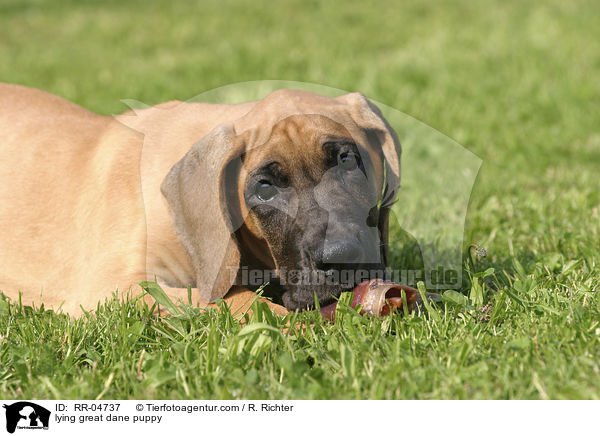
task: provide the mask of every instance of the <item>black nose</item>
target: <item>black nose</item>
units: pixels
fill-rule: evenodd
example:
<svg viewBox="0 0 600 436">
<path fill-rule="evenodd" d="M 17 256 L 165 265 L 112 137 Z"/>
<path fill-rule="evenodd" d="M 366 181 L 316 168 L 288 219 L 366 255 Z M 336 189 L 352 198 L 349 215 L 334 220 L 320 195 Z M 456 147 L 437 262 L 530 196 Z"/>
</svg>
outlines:
<svg viewBox="0 0 600 436">
<path fill-rule="evenodd" d="M 322 261 L 323 264 L 355 264 L 360 263 L 362 256 L 362 248 L 358 240 L 354 238 L 350 238 L 331 242 L 326 242 L 323 250 Z"/>
</svg>

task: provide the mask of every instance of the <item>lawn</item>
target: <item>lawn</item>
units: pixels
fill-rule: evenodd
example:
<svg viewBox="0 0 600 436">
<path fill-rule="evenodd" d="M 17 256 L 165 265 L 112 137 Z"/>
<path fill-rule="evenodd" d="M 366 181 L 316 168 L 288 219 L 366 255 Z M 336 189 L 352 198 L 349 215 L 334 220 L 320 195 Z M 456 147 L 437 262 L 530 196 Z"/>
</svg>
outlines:
<svg viewBox="0 0 600 436">
<path fill-rule="evenodd" d="M 135 301 L 110 301 L 80 319 L 0 300 L 0 398 L 57 398 L 474 399 L 600 399 L 600 26 L 600 8 L 596 2 L 470 2 L 358 2 L 346 5 L 330 2 L 205 1 L 193 6 L 191 2 L 3 0 L 0 6 L 0 80 L 45 89 L 105 115 L 127 110 L 121 99 L 134 99 L 151 104 L 173 99 L 186 100 L 208 90 L 233 83 L 269 79 L 307 82 L 364 94 L 431 127 L 483 160 L 470 198 L 461 249 L 464 254 L 462 299 L 452 294 L 422 313 L 384 318 L 362 317 L 342 305 L 336 324 L 326 323 L 314 312 L 278 318 L 257 304 L 250 322 L 242 325 L 225 310 L 201 311 L 186 307 L 176 317 L 161 319 L 152 315 L 151 309 Z M 414 260 L 404 246 L 403 230 L 395 222 L 390 235 L 394 268 Z M 418 150 L 419 140 L 409 129 L 398 131 L 409 150 Z M 419 187 L 407 183 L 401 197 L 418 198 Z M 487 256 L 468 256 L 470 244 L 485 248 Z M 403 215 L 402 204 L 396 205 L 395 215 Z"/>
</svg>

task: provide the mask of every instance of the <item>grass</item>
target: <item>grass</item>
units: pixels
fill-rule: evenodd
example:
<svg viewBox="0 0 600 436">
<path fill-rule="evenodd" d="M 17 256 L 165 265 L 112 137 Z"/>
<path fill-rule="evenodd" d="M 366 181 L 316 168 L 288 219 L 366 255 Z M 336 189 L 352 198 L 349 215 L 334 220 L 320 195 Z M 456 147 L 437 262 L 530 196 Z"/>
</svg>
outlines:
<svg viewBox="0 0 600 436">
<path fill-rule="evenodd" d="M 600 133 L 597 126 L 600 109 L 600 8 L 592 2 L 449 2 L 357 3 L 344 6 L 296 1 L 277 4 L 207 1 L 195 6 L 185 2 L 6 1 L 0 5 L 0 79 L 45 89 L 106 115 L 126 110 L 119 99 L 132 98 L 151 104 L 175 98 L 187 99 L 203 91 L 230 83 L 261 79 L 283 79 L 318 83 L 363 94 L 419 119 L 471 150 L 483 160 L 468 208 L 464 253 L 471 242 L 486 248 L 487 256 L 465 264 L 464 298 L 451 292 L 425 313 L 381 319 L 362 317 L 342 306 L 338 323 L 328 324 L 312 312 L 277 318 L 257 305 L 249 325 L 238 322 L 224 310 L 200 311 L 189 308 L 172 319 L 155 318 L 141 302 L 111 300 L 80 319 L 0 300 L 0 398 L 28 398 L 410 398 L 600 398 L 600 178 Z M 408 261 L 398 225 L 392 229 L 392 258 L 396 263 Z M 419 187 L 407 185 L 404 195 L 413 198 Z M 299 322 L 312 327 L 284 329 Z"/>
</svg>

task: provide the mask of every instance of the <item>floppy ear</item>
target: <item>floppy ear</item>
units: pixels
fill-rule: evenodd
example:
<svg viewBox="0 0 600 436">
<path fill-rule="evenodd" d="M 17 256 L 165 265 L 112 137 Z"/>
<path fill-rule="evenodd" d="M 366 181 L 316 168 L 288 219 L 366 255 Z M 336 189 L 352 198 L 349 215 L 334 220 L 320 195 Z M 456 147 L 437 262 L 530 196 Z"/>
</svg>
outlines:
<svg viewBox="0 0 600 436">
<path fill-rule="evenodd" d="M 161 190 L 168 203 L 177 236 L 188 254 L 195 270 L 196 284 L 201 298 L 204 302 L 209 303 L 223 297 L 234 283 L 240 264 L 240 253 L 235 236 L 234 222 L 239 223 L 239 217 L 233 218 L 231 201 L 237 201 L 237 196 L 233 198 L 237 188 L 239 166 L 236 162 L 239 158 L 240 154 L 234 140 L 235 136 L 233 125 L 220 125 L 195 144 L 179 162 L 174 165 L 162 183 Z"/>
<path fill-rule="evenodd" d="M 379 108 L 360 93 L 351 93 L 336 98 L 350 105 L 350 115 L 358 125 L 365 130 L 371 144 L 380 148 L 384 163 L 384 183 L 380 205 L 378 227 L 380 232 L 382 261 L 387 267 L 388 261 L 388 227 L 390 210 L 396 199 L 400 184 L 400 168 L 401 146 L 396 133 L 383 116 Z"/>
</svg>

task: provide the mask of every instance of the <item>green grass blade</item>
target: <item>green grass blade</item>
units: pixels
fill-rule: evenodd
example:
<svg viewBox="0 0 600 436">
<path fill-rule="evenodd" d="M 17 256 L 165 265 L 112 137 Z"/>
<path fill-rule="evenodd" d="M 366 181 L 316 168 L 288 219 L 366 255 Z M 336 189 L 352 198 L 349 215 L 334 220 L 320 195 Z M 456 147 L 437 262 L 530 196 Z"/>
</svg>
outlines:
<svg viewBox="0 0 600 436">
<path fill-rule="evenodd" d="M 140 282 L 140 286 L 150 295 L 155 299 L 157 303 L 161 305 L 173 316 L 182 315 L 183 313 L 180 308 L 175 305 L 160 286 L 158 283 L 149 281 Z"/>
</svg>

